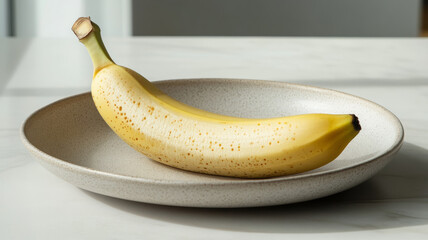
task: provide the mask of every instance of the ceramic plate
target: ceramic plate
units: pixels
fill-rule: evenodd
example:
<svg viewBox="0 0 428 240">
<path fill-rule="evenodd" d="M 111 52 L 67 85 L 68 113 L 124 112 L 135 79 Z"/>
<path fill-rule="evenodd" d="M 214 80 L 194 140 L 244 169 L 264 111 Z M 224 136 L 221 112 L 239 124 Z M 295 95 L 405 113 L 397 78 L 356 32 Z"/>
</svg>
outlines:
<svg viewBox="0 0 428 240">
<path fill-rule="evenodd" d="M 101 194 L 124 199 L 157 204 L 196 207 L 243 207 L 277 205 L 310 200 L 330 195 L 352 187 L 370 178 L 385 166 L 401 145 L 404 133 L 400 121 L 388 110 L 370 101 L 336 91 L 300 85 L 266 81 L 223 79 L 192 79 L 163 81 L 154 83 L 169 95 L 190 105 L 217 113 L 241 117 L 264 118 L 309 113 L 352 113 L 358 116 L 363 129 L 336 160 L 320 168 L 307 172 L 290 176 L 262 179 L 242 179 L 213 176 L 183 171 L 160 164 L 149 159 L 134 150 L 117 137 L 104 122 L 96 110 L 89 93 L 74 96 L 53 103 L 37 111 L 28 118 L 22 128 L 22 138 L 25 145 L 44 167 L 77 187 Z"/>
</svg>

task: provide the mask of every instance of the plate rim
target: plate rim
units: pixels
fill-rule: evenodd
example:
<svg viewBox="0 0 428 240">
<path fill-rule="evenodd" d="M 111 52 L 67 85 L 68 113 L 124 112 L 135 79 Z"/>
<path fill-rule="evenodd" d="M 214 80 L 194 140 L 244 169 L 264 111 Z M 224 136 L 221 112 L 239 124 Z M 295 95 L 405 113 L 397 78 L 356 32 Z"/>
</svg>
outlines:
<svg viewBox="0 0 428 240">
<path fill-rule="evenodd" d="M 303 89 L 318 92 L 322 92 L 333 93 L 342 97 L 352 98 L 357 99 L 367 104 L 374 106 L 388 114 L 393 119 L 398 132 L 398 137 L 388 149 L 380 155 L 368 158 L 361 162 L 343 167 L 320 172 L 316 172 L 307 174 L 292 175 L 269 178 L 254 179 L 254 178 L 247 179 L 243 178 L 225 178 L 218 182 L 188 182 L 181 180 L 176 180 L 153 179 L 117 174 L 93 169 L 65 161 L 56 157 L 50 155 L 39 149 L 30 142 L 26 135 L 26 128 L 34 116 L 47 109 L 63 102 L 81 98 L 86 95 L 91 95 L 90 91 L 66 97 L 55 101 L 38 109 L 27 117 L 21 126 L 20 131 L 21 142 L 34 154 L 38 155 L 39 160 L 47 161 L 51 164 L 63 167 L 81 174 L 94 175 L 102 177 L 137 183 L 171 186 L 189 185 L 194 186 L 208 185 L 213 186 L 251 184 L 264 184 L 291 181 L 328 175 L 334 174 L 356 168 L 361 166 L 392 155 L 398 151 L 403 144 L 404 136 L 404 129 L 402 124 L 398 117 L 386 108 L 374 102 L 358 96 L 332 89 L 304 84 L 265 80 L 233 78 L 183 78 L 181 79 L 171 79 L 156 81 L 152 81 L 153 84 L 158 85 L 173 83 L 177 84 L 198 83 L 220 83 L 229 82 L 251 84 L 259 84 Z"/>
</svg>

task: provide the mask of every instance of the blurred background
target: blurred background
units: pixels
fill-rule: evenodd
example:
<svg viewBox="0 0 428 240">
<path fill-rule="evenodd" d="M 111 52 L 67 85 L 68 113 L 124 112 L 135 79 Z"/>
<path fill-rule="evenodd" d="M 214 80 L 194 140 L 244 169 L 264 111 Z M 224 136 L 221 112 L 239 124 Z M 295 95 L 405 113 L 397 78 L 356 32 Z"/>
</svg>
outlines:
<svg viewBox="0 0 428 240">
<path fill-rule="evenodd" d="M 0 37 L 67 37 L 73 34 L 62 26 L 71 26 L 78 16 L 91 16 L 98 24 L 103 26 L 103 36 L 127 36 L 326 36 L 349 37 L 411 37 L 428 36 L 428 0 L 269 0 L 115 0 L 0 0 Z"/>
</svg>

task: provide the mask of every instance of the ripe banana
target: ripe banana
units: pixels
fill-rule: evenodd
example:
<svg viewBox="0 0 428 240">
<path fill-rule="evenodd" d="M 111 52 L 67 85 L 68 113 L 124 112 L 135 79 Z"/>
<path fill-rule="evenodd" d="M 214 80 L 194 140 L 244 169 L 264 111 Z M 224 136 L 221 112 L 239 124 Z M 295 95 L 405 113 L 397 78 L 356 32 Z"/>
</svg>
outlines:
<svg viewBox="0 0 428 240">
<path fill-rule="evenodd" d="M 99 27 L 88 18 L 79 18 L 72 28 L 79 40 L 87 47 L 94 65 L 94 72 L 91 90 L 93 100 L 100 114 L 105 121 L 118 136 L 135 149 L 156 161 L 174 167 L 191 171 L 216 175 L 249 178 L 258 178 L 279 176 L 298 173 L 314 169 L 324 165 L 335 159 L 358 133 L 361 128 L 356 115 L 311 114 L 265 119 L 248 119 L 219 115 L 195 108 L 177 101 L 163 93 L 142 76 L 130 69 L 115 64 L 110 57 L 101 39 Z"/>
</svg>

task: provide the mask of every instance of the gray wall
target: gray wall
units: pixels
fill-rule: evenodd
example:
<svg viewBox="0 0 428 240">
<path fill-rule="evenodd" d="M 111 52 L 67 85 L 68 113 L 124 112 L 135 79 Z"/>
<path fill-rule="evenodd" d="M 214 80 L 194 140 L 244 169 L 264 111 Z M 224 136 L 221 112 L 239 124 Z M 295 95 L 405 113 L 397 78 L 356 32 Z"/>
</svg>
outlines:
<svg viewBox="0 0 428 240">
<path fill-rule="evenodd" d="M 9 35 L 10 22 L 9 21 L 9 1 L 7 0 L 0 0 L 0 37 L 4 37 Z"/>
<path fill-rule="evenodd" d="M 90 16 L 98 24 L 102 27 L 104 36 L 131 36 L 131 0 L 38 0 L 0 0 L 0 1 L 9 1 L 13 3 L 12 12 L 13 30 L 14 36 L 19 37 L 75 37 L 70 28 L 76 19 L 81 16 Z"/>
<path fill-rule="evenodd" d="M 249 36 L 253 35 L 270 36 L 376 36 L 411 37 L 419 35 L 420 27 L 420 12 L 421 0 L 139 0 L 133 0 L 133 35 L 209 35 L 232 36 Z"/>
</svg>

